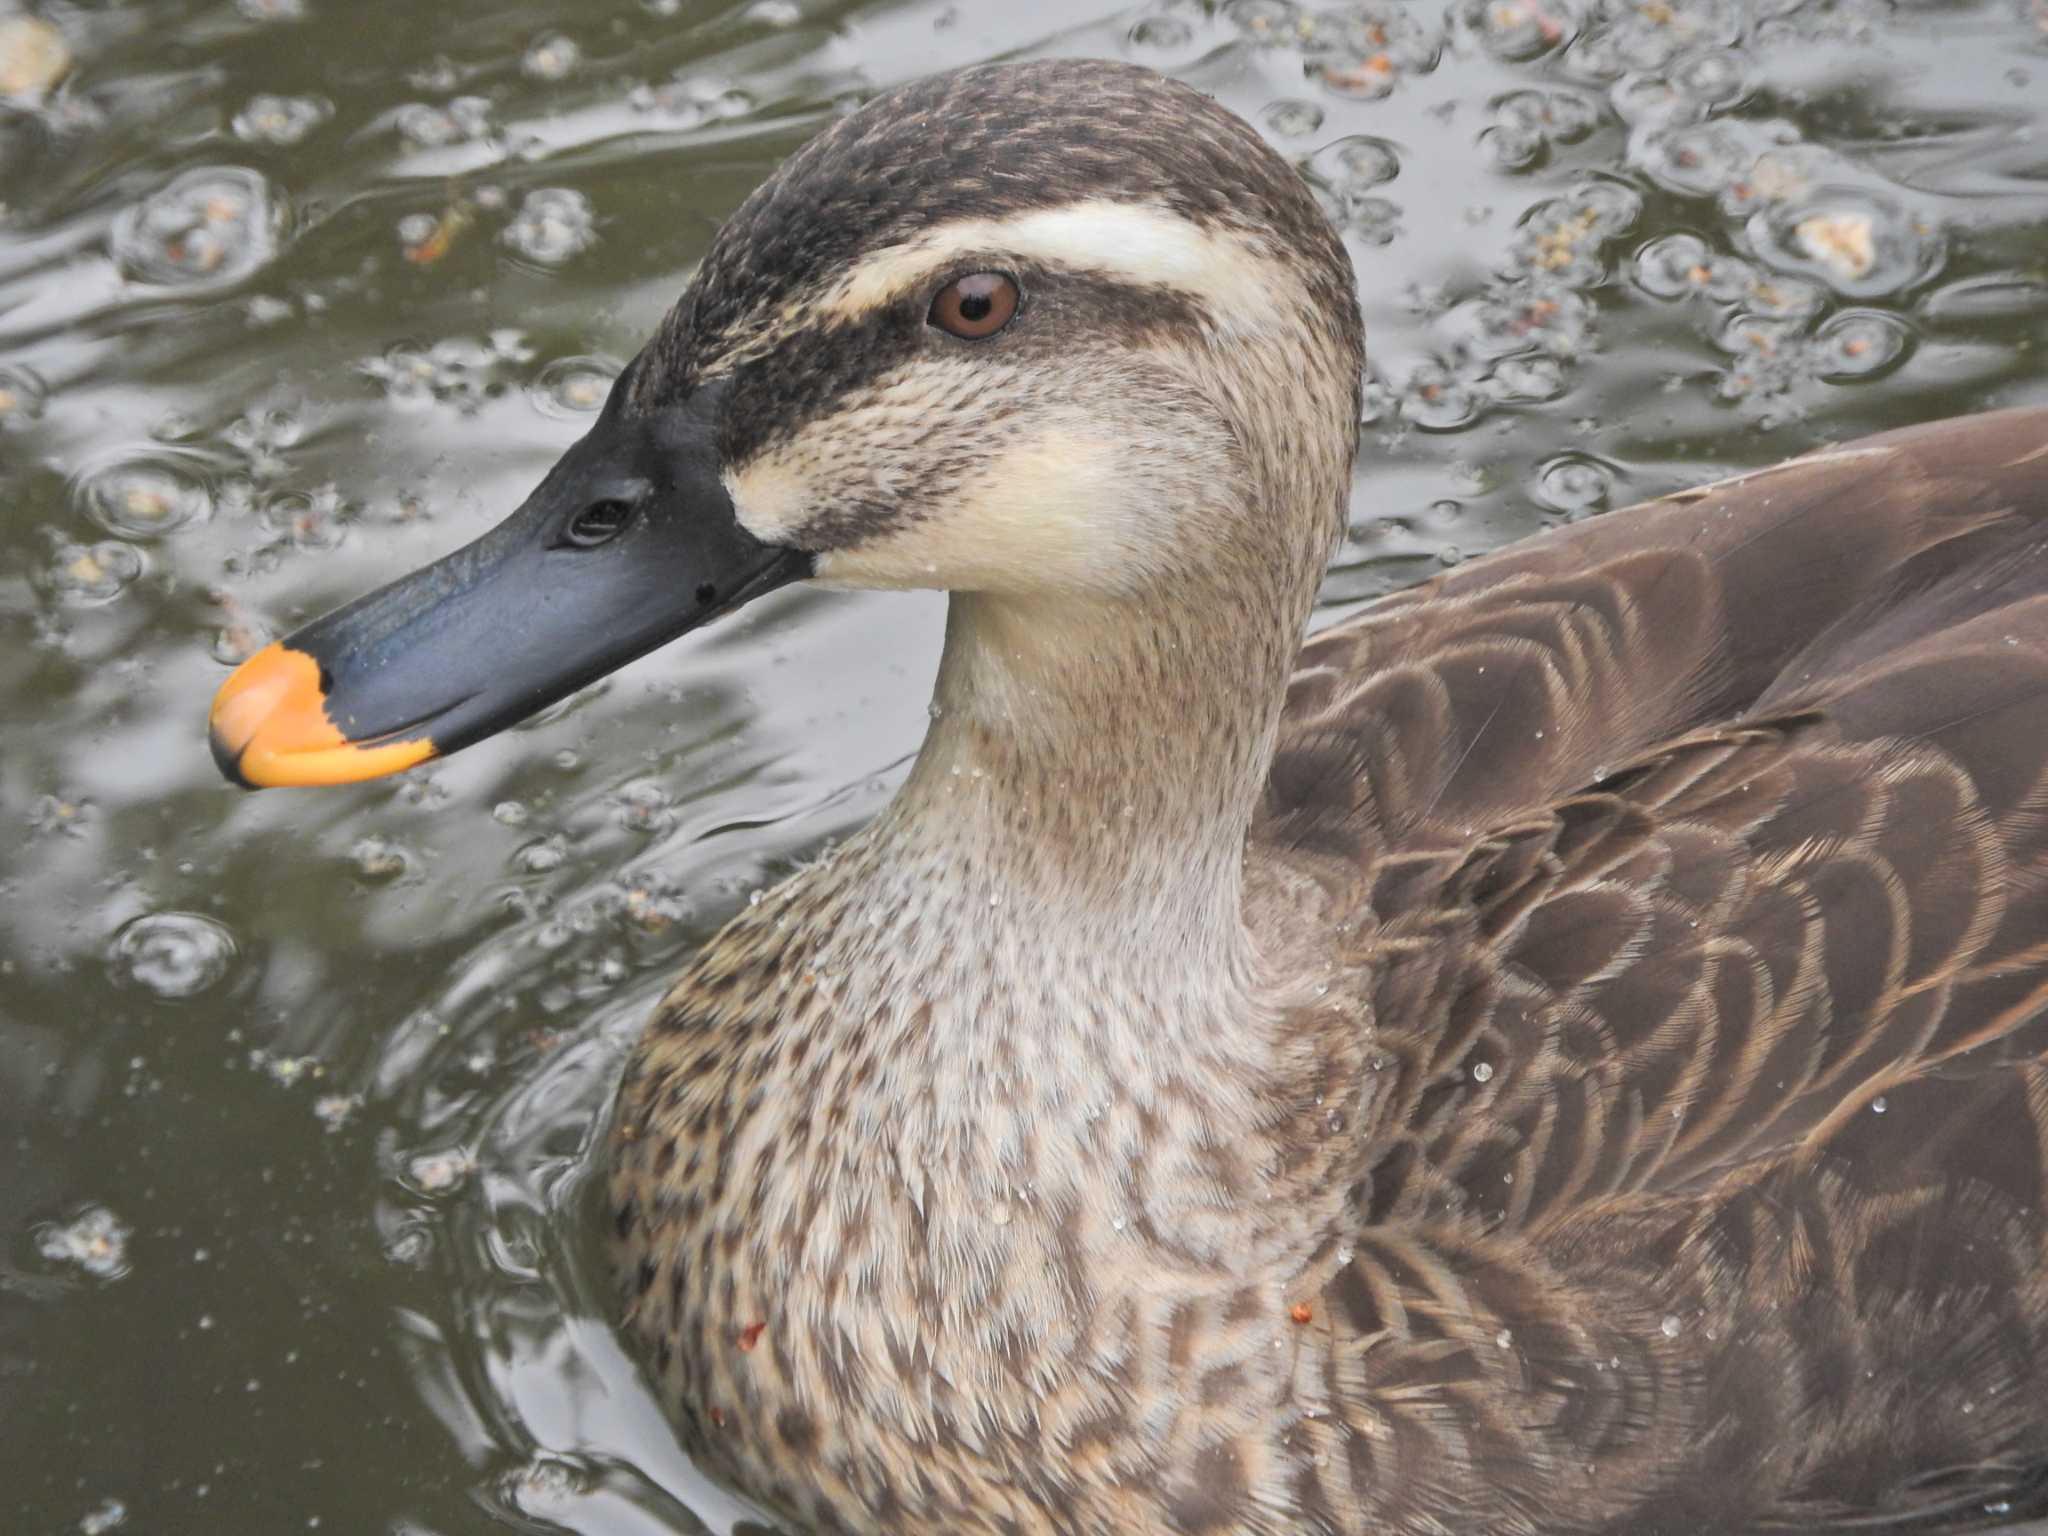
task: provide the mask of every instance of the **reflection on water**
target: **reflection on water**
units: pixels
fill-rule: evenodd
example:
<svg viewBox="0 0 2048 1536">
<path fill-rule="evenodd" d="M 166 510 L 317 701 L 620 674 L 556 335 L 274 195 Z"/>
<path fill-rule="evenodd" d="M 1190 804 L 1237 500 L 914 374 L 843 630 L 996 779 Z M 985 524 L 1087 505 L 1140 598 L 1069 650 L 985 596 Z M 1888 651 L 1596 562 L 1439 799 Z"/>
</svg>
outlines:
<svg viewBox="0 0 2048 1536">
<path fill-rule="evenodd" d="M 624 1047 L 677 963 L 757 886 L 874 811 L 921 727 L 938 603 L 786 593 L 449 762 L 348 792 L 239 796 L 216 783 L 199 724 L 221 670 L 311 614 L 471 537 L 512 506 L 588 419 L 727 211 L 834 109 L 924 70 L 1017 53 L 1121 54 L 1219 93 L 1299 162 L 1358 261 L 1373 355 L 1353 533 L 1329 582 L 1330 612 L 1537 529 L 1883 425 L 2047 396 L 2048 12 L 2035 0 L 1901 10 L 1859 0 L 1455 0 L 1449 5 L 1150 4 L 633 0 L 422 6 L 403 0 L 33 0 L 0 17 L 0 867 L 0 1122 L 11 1156 L 0 1190 L 0 1429 L 10 1530 L 726 1530 L 743 1510 L 690 1469 L 610 1331 L 602 1249 L 588 1217 L 596 1133 Z"/>
</svg>

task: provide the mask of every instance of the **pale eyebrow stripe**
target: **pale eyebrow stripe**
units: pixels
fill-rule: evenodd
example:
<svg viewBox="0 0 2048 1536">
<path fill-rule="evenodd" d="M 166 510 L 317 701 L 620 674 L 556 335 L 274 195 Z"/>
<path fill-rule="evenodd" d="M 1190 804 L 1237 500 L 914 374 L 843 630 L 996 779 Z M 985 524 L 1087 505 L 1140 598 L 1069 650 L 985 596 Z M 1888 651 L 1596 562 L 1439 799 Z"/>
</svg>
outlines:
<svg viewBox="0 0 2048 1536">
<path fill-rule="evenodd" d="M 1120 281 L 1136 288 L 1163 287 L 1201 300 L 1222 330 L 1261 329 L 1275 314 L 1276 276 L 1273 261 L 1240 232 L 1198 224 L 1158 204 L 1086 199 L 996 219 L 961 219 L 934 226 L 910 240 L 869 253 L 815 299 L 800 306 L 806 315 L 855 322 L 940 278 L 962 257 L 1004 258 Z"/>
</svg>

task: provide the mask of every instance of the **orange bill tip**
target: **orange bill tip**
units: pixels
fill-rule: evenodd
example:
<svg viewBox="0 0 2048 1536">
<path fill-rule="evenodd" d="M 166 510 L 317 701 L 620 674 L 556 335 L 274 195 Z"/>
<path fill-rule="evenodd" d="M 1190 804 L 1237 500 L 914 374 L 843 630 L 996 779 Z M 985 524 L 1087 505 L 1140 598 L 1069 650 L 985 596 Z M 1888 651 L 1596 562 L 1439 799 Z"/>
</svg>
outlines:
<svg viewBox="0 0 2048 1536">
<path fill-rule="evenodd" d="M 319 664 L 312 656 L 274 641 L 237 668 L 216 692 L 210 714 L 210 741 L 215 760 L 228 778 L 247 787 L 327 786 L 360 781 L 401 771 L 437 754 L 432 740 L 422 737 L 359 744 L 351 741 L 327 717 Z"/>
</svg>

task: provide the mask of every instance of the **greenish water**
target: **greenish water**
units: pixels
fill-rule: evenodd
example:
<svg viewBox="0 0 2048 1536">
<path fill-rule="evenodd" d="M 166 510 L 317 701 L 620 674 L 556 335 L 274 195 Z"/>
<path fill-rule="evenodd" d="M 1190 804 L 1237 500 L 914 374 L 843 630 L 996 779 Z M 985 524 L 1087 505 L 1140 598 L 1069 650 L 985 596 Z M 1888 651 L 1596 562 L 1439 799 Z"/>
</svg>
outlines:
<svg viewBox="0 0 2048 1536">
<path fill-rule="evenodd" d="M 1955 5 L 1486 2 L 1307 9 L 1276 0 L 1104 10 L 1080 0 L 817 3 L 55 0 L 17 13 L 0 0 L 0 51 L 23 14 L 52 25 L 74 63 L 66 80 L 0 99 L 0 1223 L 0 1530 L 652 1533 L 728 1528 L 744 1511 L 689 1467 L 608 1327 L 603 1254 L 588 1217 L 594 1139 L 624 1047 L 669 973 L 752 889 L 877 807 L 919 734 L 941 610 L 936 600 L 789 594 L 641 663 L 519 731 L 386 785 L 244 796 L 220 785 L 203 745 L 204 708 L 225 667 L 273 634 L 472 536 L 519 502 L 683 283 L 718 220 L 835 108 L 923 71 L 1012 54 L 1122 54 L 1193 79 L 1257 121 L 1321 186 L 1358 263 L 1374 360 L 1352 539 L 1329 581 L 1327 613 L 1544 526 L 1884 426 L 2048 396 L 2048 9 L 2038 0 Z"/>
</svg>

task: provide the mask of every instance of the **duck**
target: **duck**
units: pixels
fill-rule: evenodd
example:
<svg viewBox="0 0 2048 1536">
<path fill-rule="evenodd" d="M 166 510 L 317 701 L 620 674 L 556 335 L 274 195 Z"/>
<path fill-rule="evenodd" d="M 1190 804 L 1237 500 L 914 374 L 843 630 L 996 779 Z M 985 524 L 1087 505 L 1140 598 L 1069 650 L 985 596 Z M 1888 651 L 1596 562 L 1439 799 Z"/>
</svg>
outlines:
<svg viewBox="0 0 2048 1536">
<path fill-rule="evenodd" d="M 2048 408 L 2011 409 L 1893 431 L 1537 536 L 1303 634 L 1352 497 L 1365 345 L 1351 261 L 1302 180 L 1247 124 L 1194 88 L 1120 62 L 1044 60 L 972 67 L 876 95 L 797 150 L 732 216 L 593 424 L 509 519 L 470 545 L 269 645 L 222 684 L 209 717 L 215 759 L 243 786 L 346 784 L 455 751 L 787 583 L 950 593 L 927 737 L 886 809 L 735 915 L 687 964 L 624 1065 L 606 1148 L 621 1322 L 692 1456 L 779 1518 L 810 1532 L 1057 1536 L 1926 1530 L 1993 1524 L 2048 1503 Z"/>
</svg>

